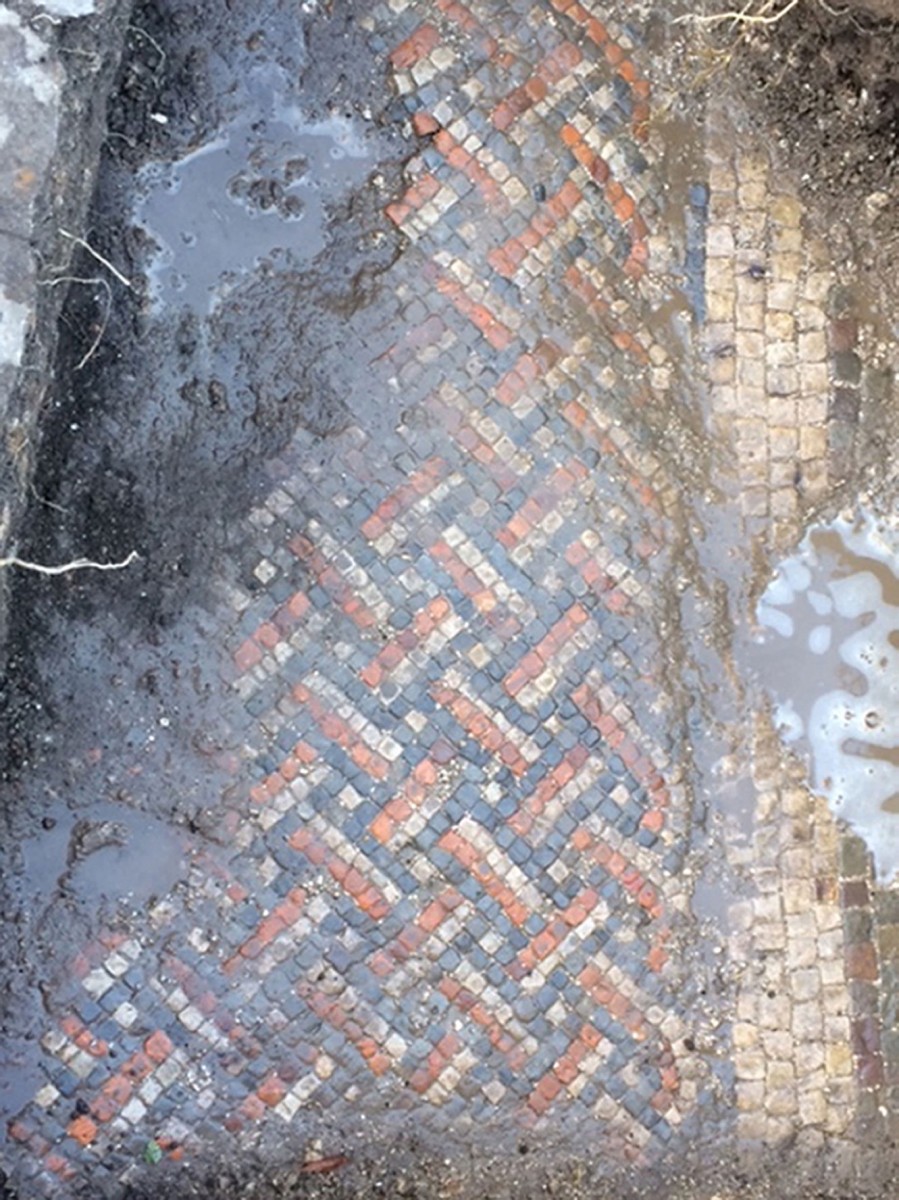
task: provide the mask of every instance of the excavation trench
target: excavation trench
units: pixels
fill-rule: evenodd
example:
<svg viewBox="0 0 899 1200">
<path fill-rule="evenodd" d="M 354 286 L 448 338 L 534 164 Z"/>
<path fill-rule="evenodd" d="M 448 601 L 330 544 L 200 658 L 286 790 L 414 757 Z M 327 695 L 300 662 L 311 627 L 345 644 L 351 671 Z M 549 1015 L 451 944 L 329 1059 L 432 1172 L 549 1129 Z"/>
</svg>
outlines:
<svg viewBox="0 0 899 1200">
<path fill-rule="evenodd" d="M 20 555 L 38 563 L 133 561 L 118 571 L 16 575 L 4 707 L 4 1032 L 0 1108 L 18 1193 L 126 1196 L 460 1195 L 695 1196 L 748 1187 L 753 1165 L 719 1151 L 733 1133 L 735 1073 L 729 1050 L 738 989 L 766 960 L 734 965 L 725 952 L 733 907 L 751 895 L 756 806 L 743 735 L 759 697 L 747 629 L 774 562 L 747 543 L 704 381 L 719 350 L 706 346 L 709 188 L 700 95 L 675 98 L 645 138 L 637 90 L 612 45 L 559 29 L 571 6 L 548 4 L 534 32 L 515 6 L 490 30 L 452 3 L 419 29 L 403 4 L 268 0 L 260 6 L 153 0 L 134 9 L 95 198 L 76 262 Z M 759 1195 L 788 1168 L 788 1187 L 830 1186 L 828 1157 L 784 1142 L 764 1159 Z M 617 39 L 678 61 L 672 25 L 609 26 Z M 614 168 L 659 234 L 650 249 L 630 205 L 606 179 Z M 587 49 L 571 84 L 542 104 L 560 61 L 577 62 L 568 37 Z M 577 205 L 569 198 L 587 160 L 593 173 Z"/>
</svg>

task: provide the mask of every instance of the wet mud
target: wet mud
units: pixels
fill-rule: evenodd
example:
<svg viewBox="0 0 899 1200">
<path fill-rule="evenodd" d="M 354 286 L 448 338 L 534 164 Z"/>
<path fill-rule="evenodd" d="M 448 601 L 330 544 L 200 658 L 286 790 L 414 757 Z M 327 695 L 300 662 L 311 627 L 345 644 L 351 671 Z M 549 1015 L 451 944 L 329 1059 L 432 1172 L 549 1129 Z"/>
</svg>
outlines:
<svg viewBox="0 0 899 1200">
<path fill-rule="evenodd" d="M 51 402 L 29 521 L 28 555 L 38 561 L 118 560 L 135 550 L 141 559 L 120 576 L 73 575 L 55 582 L 23 577 L 15 596 L 6 768 L 10 774 L 36 761 L 57 736 L 75 702 L 85 736 L 96 697 L 77 696 L 87 663 L 103 663 L 113 692 L 133 678 L 157 726 L 177 716 L 177 691 L 199 700 L 217 685 L 217 666 L 201 656 L 202 633 L 191 626 L 191 606 L 215 604 L 208 589 L 214 566 L 237 552 L 229 531 L 269 482 L 263 466 L 300 426 L 327 458 L 329 437 L 348 425 L 347 392 L 361 385 L 369 356 L 366 310 L 399 246 L 380 212 L 408 148 L 389 112 L 384 78 L 339 6 L 308 35 L 303 14 L 287 3 L 237 16 L 219 6 L 174 5 L 138 8 L 133 17 L 130 51 L 115 104 L 89 237 L 92 248 L 118 266 L 109 290 L 74 294 L 66 318 L 68 334 Z M 289 127 L 305 147 L 304 162 L 283 160 L 283 141 Z M 347 62 L 363 83 L 344 101 Z M 108 703 L 91 736 L 98 737 L 120 706 Z M 116 723 L 120 743 L 147 736 Z M 235 126 L 237 112 L 257 112 L 251 128 Z M 175 280 L 187 271 L 194 281 L 185 295 Z M 208 296 L 211 281 L 222 285 L 222 296 Z M 164 628 L 166 651 L 155 654 Z M 88 362 L 75 369 L 96 341 Z"/>
<path fill-rule="evenodd" d="M 547 1152 L 524 1136 L 514 1156 L 466 1151 L 451 1142 L 441 1147 L 423 1143 L 408 1130 L 386 1144 L 349 1142 L 344 1153 L 271 1165 L 285 1154 L 274 1145 L 260 1151 L 254 1162 L 178 1174 L 164 1174 L 129 1191 L 126 1200 L 155 1200 L 166 1185 L 177 1189 L 178 1200 L 230 1200 L 250 1196 L 263 1200 L 374 1200 L 387 1196 L 418 1200 L 513 1200 L 517 1197 L 550 1197 L 559 1200 L 649 1200 L 660 1195 L 675 1200 L 887 1200 L 888 1191 L 867 1191 L 861 1182 L 844 1190 L 831 1188 L 825 1155 L 812 1169 L 803 1169 L 789 1151 L 760 1153 L 754 1169 L 744 1170 L 730 1162 L 682 1164 L 657 1172 L 622 1172 L 588 1150 Z"/>
<path fill-rule="evenodd" d="M 899 33 L 894 14 L 871 11 L 863 4 L 839 6 L 799 5 L 774 23 L 722 22 L 717 26 L 710 70 L 736 68 L 745 72 L 759 118 L 773 124 L 809 192 L 841 200 L 867 195 L 878 208 L 877 193 L 888 192 L 899 168 L 899 73 L 896 68 Z M 884 213 L 885 224 L 895 220 L 895 214 Z"/>
<path fill-rule="evenodd" d="M 223 649 L 210 643 L 210 618 L 229 579 L 252 590 L 258 554 L 245 562 L 233 532 L 256 498 L 272 486 L 265 466 L 298 429 L 307 431 L 311 460 L 328 461 L 330 439 L 350 422 L 346 394 L 362 389 L 380 318 L 370 310 L 384 272 L 400 252 L 399 237 L 382 215 L 410 149 L 386 85 L 385 66 L 367 48 L 351 4 L 301 6 L 276 0 L 259 6 L 151 2 L 134 10 L 121 78 L 111 102 L 105 151 L 84 250 L 72 273 L 89 283 L 72 286 L 20 555 L 34 561 L 59 564 L 83 556 L 102 562 L 140 556 L 123 572 L 17 576 L 12 596 L 9 668 L 2 687 L 3 954 L 8 981 L 0 1011 L 4 1040 L 0 1110 L 9 1115 L 32 1076 L 43 996 L 59 998 L 66 981 L 47 975 L 104 920 L 140 922 L 146 909 L 184 875 L 191 850 L 216 841 L 215 819 L 206 809 L 227 786 L 242 736 L 241 714 L 223 680 Z"/>
</svg>

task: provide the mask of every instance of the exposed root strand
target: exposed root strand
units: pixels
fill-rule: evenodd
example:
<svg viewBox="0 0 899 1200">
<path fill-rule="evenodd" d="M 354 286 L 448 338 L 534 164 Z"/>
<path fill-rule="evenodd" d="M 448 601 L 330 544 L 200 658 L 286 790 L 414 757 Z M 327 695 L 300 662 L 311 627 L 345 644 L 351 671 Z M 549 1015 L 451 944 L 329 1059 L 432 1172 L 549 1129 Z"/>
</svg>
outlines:
<svg viewBox="0 0 899 1200">
<path fill-rule="evenodd" d="M 734 10 L 721 13 L 705 15 L 690 14 L 677 18 L 675 23 L 689 23 L 706 26 L 712 26 L 728 22 L 738 25 L 755 25 L 770 26 L 776 24 L 799 4 L 802 0 L 789 0 L 785 6 L 775 13 L 769 15 L 772 0 L 768 0 L 757 13 L 750 11 L 752 3 L 748 3 L 741 11 Z"/>
<path fill-rule="evenodd" d="M 131 551 L 127 557 L 119 562 L 101 563 L 83 558 L 76 559 L 67 563 L 51 566 L 34 563 L 12 556 L 0 558 L 0 568 L 15 567 L 35 572 L 47 576 L 56 576 L 84 569 L 93 569 L 101 571 L 111 571 L 124 569 L 140 557 L 136 551 Z"/>
<path fill-rule="evenodd" d="M 130 280 L 107 259 L 98 252 L 84 239 L 61 228 L 59 230 L 60 235 L 84 249 L 99 263 L 103 266 L 120 282 L 130 289 L 133 285 Z"/>
</svg>

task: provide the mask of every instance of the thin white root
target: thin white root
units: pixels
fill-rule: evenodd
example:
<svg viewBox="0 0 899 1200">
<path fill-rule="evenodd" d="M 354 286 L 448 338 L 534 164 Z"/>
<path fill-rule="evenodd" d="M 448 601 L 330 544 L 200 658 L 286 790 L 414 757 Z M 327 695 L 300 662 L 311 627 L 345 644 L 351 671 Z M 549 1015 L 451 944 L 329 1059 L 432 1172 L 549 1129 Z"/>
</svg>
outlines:
<svg viewBox="0 0 899 1200">
<path fill-rule="evenodd" d="M 112 307 L 112 292 L 108 281 L 102 277 L 91 277 L 59 276 L 51 280 L 43 281 L 44 286 L 55 286 L 61 283 L 75 283 L 84 285 L 99 286 L 103 288 L 106 296 L 106 306 L 101 325 L 90 347 L 73 369 L 75 371 L 79 371 L 84 367 L 94 354 L 102 341 L 108 322 Z"/>
<path fill-rule="evenodd" d="M 111 571 L 124 569 L 140 557 L 136 551 L 132 551 L 125 559 L 119 562 L 107 563 L 100 563 L 83 558 L 77 559 L 70 562 L 54 566 L 50 566 L 34 563 L 12 556 L 0 559 L 0 568 L 15 567 L 32 571 L 48 576 L 56 576 L 83 569 L 93 569 L 101 571 Z"/>
<path fill-rule="evenodd" d="M 107 259 L 98 252 L 84 239 L 61 228 L 59 230 L 60 235 L 86 250 L 93 258 L 113 274 L 116 279 L 129 288 L 133 288 L 131 281 L 123 274 Z"/>
<path fill-rule="evenodd" d="M 98 348 L 106 331 L 112 308 L 112 293 L 108 282 L 104 279 L 97 280 L 104 288 L 106 299 L 106 306 L 100 326 L 91 345 L 74 368 L 74 371 L 80 371 L 92 357 Z"/>
<path fill-rule="evenodd" d="M 688 14 L 675 19 L 675 23 L 681 24 L 688 23 L 711 26 L 729 21 L 739 25 L 758 25 L 769 26 L 777 23 L 802 1 L 800 0 L 789 0 L 784 8 L 771 15 L 765 15 L 765 10 L 770 8 L 770 3 L 765 5 L 761 13 L 754 13 L 748 11 L 750 4 L 746 5 L 742 11 L 731 11 L 708 15 Z"/>
</svg>

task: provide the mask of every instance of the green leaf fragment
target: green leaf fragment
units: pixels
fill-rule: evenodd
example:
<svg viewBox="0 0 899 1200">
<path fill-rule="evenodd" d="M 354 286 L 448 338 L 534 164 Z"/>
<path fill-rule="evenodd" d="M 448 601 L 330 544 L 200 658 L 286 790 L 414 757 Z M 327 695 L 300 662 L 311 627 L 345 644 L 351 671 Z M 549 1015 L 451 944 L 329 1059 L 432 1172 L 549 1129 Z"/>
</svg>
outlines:
<svg viewBox="0 0 899 1200">
<path fill-rule="evenodd" d="M 163 1151 L 159 1144 L 153 1139 L 148 1141 L 144 1150 L 144 1160 L 149 1164 L 154 1165 L 159 1163 L 163 1156 Z"/>
</svg>

